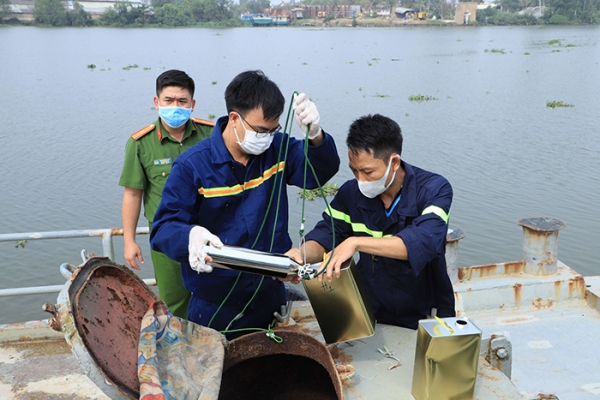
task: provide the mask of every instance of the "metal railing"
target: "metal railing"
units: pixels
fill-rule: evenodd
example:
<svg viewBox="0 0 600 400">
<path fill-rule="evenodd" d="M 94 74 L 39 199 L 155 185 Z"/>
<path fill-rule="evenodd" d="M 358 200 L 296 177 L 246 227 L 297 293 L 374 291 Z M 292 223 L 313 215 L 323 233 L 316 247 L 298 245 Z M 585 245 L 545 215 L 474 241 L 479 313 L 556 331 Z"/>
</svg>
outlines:
<svg viewBox="0 0 600 400">
<path fill-rule="evenodd" d="M 103 256 L 107 257 L 114 261 L 114 249 L 113 236 L 123 236 L 123 228 L 116 229 L 103 229 L 81 230 L 59 231 L 39 232 L 0 234 L 0 242 L 14 242 L 34 240 L 62 239 L 69 238 L 102 237 Z M 0 297 L 37 294 L 53 293 L 57 293 L 61 291 L 64 285 L 52 285 L 48 286 L 43 286 L 19 288 L 0 289 Z M 135 230 L 137 235 L 144 234 L 149 234 L 149 227 L 139 227 Z M 156 286 L 156 279 L 144 279 L 145 283 L 150 286 Z"/>
</svg>

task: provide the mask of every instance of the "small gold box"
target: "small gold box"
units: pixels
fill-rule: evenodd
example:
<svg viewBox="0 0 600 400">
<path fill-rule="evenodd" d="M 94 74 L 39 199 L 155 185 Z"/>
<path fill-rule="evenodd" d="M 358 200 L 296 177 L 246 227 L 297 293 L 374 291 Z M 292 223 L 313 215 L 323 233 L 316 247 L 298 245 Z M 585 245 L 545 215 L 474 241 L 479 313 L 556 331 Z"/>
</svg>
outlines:
<svg viewBox="0 0 600 400">
<path fill-rule="evenodd" d="M 352 258 L 349 265 L 342 269 L 339 278 L 334 277 L 333 282 L 328 282 L 325 276 L 321 282 L 316 278 L 302 281 L 325 340 L 327 344 L 342 342 L 374 335 L 376 320 L 370 302 L 354 261 Z"/>
<path fill-rule="evenodd" d="M 481 330 L 466 317 L 456 318 L 431 319 L 419 321 L 413 376 L 412 393 L 416 400 L 473 400 L 481 340 Z"/>
</svg>

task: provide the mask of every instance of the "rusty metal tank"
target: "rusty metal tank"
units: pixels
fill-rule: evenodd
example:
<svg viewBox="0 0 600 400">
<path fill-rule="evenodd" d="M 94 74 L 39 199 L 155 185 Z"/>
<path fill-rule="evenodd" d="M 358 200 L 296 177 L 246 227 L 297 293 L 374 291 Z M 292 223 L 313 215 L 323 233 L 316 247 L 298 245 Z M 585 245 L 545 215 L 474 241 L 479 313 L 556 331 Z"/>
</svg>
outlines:
<svg viewBox="0 0 600 400">
<path fill-rule="evenodd" d="M 276 330 L 275 334 L 283 339 L 281 343 L 277 343 L 263 332 L 252 333 L 232 340 L 227 346 L 219 400 L 252 400 L 256 399 L 267 400 L 283 399 L 290 400 L 343 400 L 342 384 L 330 352 L 324 344 L 310 336 L 299 332 Z"/>
<path fill-rule="evenodd" d="M 104 257 L 92 257 L 80 267 L 72 269 L 69 279 L 58 296 L 57 305 L 45 304 L 44 309 L 55 316 L 49 320 L 53 328 L 64 333 L 66 340 L 79 362 L 82 369 L 101 390 L 113 400 L 139 398 L 139 384 L 137 372 L 138 348 L 141 321 L 151 303 L 159 299 L 149 287 L 134 273 L 126 267 L 115 263 Z"/>
</svg>

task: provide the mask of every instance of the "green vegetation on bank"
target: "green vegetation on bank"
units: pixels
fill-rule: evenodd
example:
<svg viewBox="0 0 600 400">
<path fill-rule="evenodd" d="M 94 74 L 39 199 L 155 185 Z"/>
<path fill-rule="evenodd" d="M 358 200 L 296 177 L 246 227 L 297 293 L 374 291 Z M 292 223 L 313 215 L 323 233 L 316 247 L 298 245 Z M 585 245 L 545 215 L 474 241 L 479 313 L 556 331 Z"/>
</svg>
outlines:
<svg viewBox="0 0 600 400">
<path fill-rule="evenodd" d="M 600 23 L 600 1 L 594 0 L 548 0 L 544 1 L 543 14 L 541 18 L 537 19 L 530 10 L 534 7 L 538 7 L 538 0 L 500 0 L 501 10 L 489 8 L 477 11 L 476 18 L 478 25 L 539 25 L 543 24 L 556 25 L 579 24 L 596 24 Z"/>
<path fill-rule="evenodd" d="M 177 27 L 183 26 L 224 27 L 244 26 L 244 22 L 238 16 L 246 12 L 254 14 L 271 7 L 270 0 L 240 0 L 239 4 L 233 0 L 152 0 L 150 5 L 134 5 L 126 1 L 118 1 L 103 13 L 99 19 L 94 20 L 76 0 L 69 9 L 65 8 L 65 2 L 58 0 L 34 0 L 34 25 L 69 26 L 130 26 L 134 27 L 151 26 Z M 528 25 L 551 24 L 593 24 L 600 23 L 600 0 L 548 0 L 544 1 L 543 16 L 537 19 L 531 11 L 533 7 L 537 7 L 539 0 L 498 0 L 501 9 L 489 8 L 477 11 L 476 20 L 470 25 Z M 455 3 L 444 0 L 403 0 L 402 7 L 418 10 L 429 10 L 427 24 L 447 25 L 441 20 L 454 19 Z M 286 4 L 291 7 L 298 5 L 360 5 L 363 10 L 373 9 L 373 0 L 304 0 L 298 3 L 293 0 Z M 10 0 L 0 0 L 0 22 L 31 25 L 31 22 L 21 22 L 14 19 L 5 21 L 10 9 Z M 353 20 L 348 26 L 369 25 L 383 19 L 367 19 Z M 388 3 L 393 13 L 398 4 L 397 0 L 381 0 Z M 322 22 L 331 24 L 336 17 L 328 15 Z M 306 20 L 298 20 L 293 23 L 299 25 Z"/>
</svg>

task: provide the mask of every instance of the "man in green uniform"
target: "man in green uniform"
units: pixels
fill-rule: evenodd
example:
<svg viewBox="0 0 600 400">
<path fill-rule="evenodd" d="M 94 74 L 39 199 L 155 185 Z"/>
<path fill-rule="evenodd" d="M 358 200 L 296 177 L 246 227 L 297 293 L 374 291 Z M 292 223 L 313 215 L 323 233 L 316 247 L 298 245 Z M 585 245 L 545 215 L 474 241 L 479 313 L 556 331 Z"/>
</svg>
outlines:
<svg viewBox="0 0 600 400">
<path fill-rule="evenodd" d="M 144 263 L 141 250 L 135 239 L 135 233 L 140 213 L 142 200 L 144 205 L 144 215 L 148 219 L 151 230 L 154 216 L 162 197 L 162 192 L 173 163 L 180 154 L 210 135 L 214 126 L 213 122 L 190 118 L 195 105 L 193 97 L 195 85 L 192 79 L 184 72 L 176 70 L 169 70 L 157 77 L 154 101 L 160 116 L 157 121 L 133 134 L 126 144 L 125 159 L 119 185 L 124 187 L 122 214 L 124 241 L 124 253 L 126 261 L 131 268 L 140 269 L 136 261 Z M 190 294 L 183 286 L 179 263 L 170 259 L 162 253 L 151 250 L 151 254 L 160 297 L 167 305 L 174 315 L 186 319 Z"/>
</svg>

